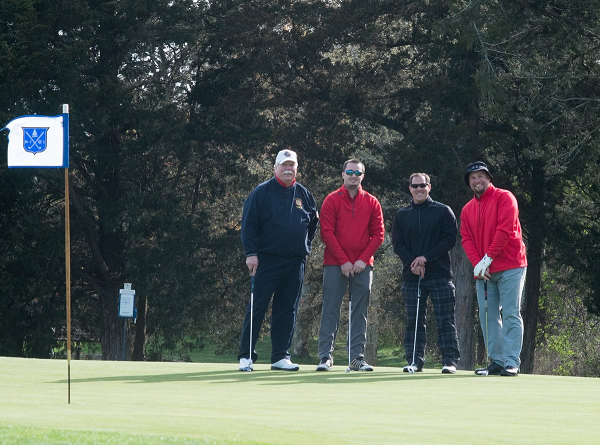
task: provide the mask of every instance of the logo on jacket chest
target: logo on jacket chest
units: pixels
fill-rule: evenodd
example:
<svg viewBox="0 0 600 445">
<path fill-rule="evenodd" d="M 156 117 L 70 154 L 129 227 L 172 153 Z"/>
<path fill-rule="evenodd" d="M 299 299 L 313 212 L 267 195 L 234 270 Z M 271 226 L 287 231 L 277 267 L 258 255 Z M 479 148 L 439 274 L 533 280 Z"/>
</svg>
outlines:
<svg viewBox="0 0 600 445">
<path fill-rule="evenodd" d="M 296 208 L 301 209 L 303 208 L 303 204 L 301 199 L 299 198 L 295 198 L 295 204 Z"/>
</svg>

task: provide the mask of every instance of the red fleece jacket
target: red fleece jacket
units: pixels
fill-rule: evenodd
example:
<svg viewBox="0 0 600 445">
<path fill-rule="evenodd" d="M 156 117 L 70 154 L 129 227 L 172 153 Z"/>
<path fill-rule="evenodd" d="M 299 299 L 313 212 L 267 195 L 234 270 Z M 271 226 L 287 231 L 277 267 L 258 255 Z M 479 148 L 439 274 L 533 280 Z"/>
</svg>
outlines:
<svg viewBox="0 0 600 445">
<path fill-rule="evenodd" d="M 522 238 L 522 231 L 518 216 L 519 214 L 517 202 L 513 194 L 509 191 L 497 188 L 490 184 L 487 189 L 480 198 L 475 197 L 464 206 L 461 213 L 461 224 L 460 231 L 462 238 L 462 245 L 472 265 L 476 266 L 486 253 L 493 259 L 490 269 L 491 273 L 527 266 L 526 250 Z"/>
<path fill-rule="evenodd" d="M 358 193 L 353 200 L 343 184 L 341 188 L 329 194 L 325 199 L 322 206 L 320 216 L 320 227 L 321 239 L 326 245 L 323 265 L 342 265 L 348 262 L 354 263 L 360 259 L 366 264 L 372 266 L 374 260 L 373 256 L 375 252 L 383 242 L 385 230 L 381 205 L 375 197 L 365 191 L 359 186 Z"/>
</svg>

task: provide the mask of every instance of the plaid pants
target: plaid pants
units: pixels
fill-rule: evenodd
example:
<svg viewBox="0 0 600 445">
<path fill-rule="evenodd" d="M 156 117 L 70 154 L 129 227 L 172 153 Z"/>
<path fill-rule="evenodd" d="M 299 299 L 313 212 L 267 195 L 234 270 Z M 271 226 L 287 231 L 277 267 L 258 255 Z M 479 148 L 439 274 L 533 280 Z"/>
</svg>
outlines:
<svg viewBox="0 0 600 445">
<path fill-rule="evenodd" d="M 426 329 L 427 297 L 431 298 L 437 325 L 438 346 L 442 355 L 443 365 L 457 365 L 460 357 L 455 317 L 455 287 L 451 280 L 446 278 L 422 280 L 420 285 L 421 289 L 417 327 L 417 333 L 414 362 L 419 367 L 423 366 L 425 359 Z M 406 358 L 409 365 L 413 360 L 413 349 L 415 338 L 415 321 L 417 309 L 418 289 L 418 282 L 410 282 L 404 281 L 402 288 L 407 315 L 407 323 L 404 341 Z"/>
</svg>

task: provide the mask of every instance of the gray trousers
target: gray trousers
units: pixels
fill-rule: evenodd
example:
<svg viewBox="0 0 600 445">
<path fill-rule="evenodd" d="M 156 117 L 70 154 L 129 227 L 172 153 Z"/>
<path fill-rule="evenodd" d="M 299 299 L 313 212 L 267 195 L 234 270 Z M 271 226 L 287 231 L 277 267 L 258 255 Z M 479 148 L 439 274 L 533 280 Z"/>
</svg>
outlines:
<svg viewBox="0 0 600 445">
<path fill-rule="evenodd" d="M 329 357 L 333 362 L 333 354 L 335 341 L 339 327 L 341 306 L 350 279 L 352 279 L 351 310 L 351 360 L 358 358 L 363 360 L 366 340 L 367 320 L 367 313 L 370 297 L 373 274 L 373 266 L 368 266 L 360 273 L 348 278 L 342 274 L 340 266 L 324 266 L 323 281 L 323 301 L 318 350 L 320 359 Z"/>
<path fill-rule="evenodd" d="M 487 327 L 485 314 L 486 308 L 484 285 L 484 280 L 476 280 L 476 285 L 479 308 L 479 316 L 484 339 L 489 349 L 487 353 L 492 361 L 504 367 L 508 366 L 520 368 L 521 361 L 520 357 L 523 341 L 524 326 L 520 311 L 521 301 L 525 280 L 527 267 L 523 267 L 492 273 L 491 278 L 488 282 L 487 315 Z"/>
</svg>

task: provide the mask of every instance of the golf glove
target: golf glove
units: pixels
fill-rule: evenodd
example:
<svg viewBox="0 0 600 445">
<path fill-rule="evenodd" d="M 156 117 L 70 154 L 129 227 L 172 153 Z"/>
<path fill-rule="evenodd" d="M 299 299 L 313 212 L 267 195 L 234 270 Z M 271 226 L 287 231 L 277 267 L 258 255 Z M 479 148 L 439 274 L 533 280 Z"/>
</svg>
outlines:
<svg viewBox="0 0 600 445">
<path fill-rule="evenodd" d="M 475 266 L 474 271 L 474 276 L 481 278 L 483 278 L 484 274 L 491 264 L 493 260 L 494 259 L 490 258 L 486 253 L 479 263 Z"/>
</svg>

